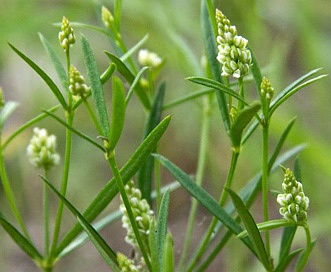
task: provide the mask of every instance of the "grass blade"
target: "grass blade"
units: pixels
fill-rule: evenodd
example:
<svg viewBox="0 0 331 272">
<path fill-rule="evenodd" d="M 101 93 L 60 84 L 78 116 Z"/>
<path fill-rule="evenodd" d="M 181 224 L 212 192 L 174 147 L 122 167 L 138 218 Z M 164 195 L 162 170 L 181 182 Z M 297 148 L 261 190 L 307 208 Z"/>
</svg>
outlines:
<svg viewBox="0 0 331 272">
<path fill-rule="evenodd" d="M 120 172 L 123 182 L 123 183 L 127 183 L 138 170 L 140 167 L 147 159 L 150 154 L 155 148 L 158 142 L 164 133 L 170 122 L 171 118 L 170 115 L 162 120 L 158 126 L 154 129 L 136 150 L 124 166 L 121 168 Z M 90 204 L 83 214 L 86 220 L 90 222 L 96 218 L 105 208 L 113 199 L 118 193 L 118 187 L 116 186 L 116 182 L 113 177 L 98 194 Z M 56 254 L 59 255 L 81 231 L 81 227 L 79 224 L 74 226 L 61 242 L 57 249 Z"/>
<path fill-rule="evenodd" d="M 270 261 L 265 248 L 262 238 L 255 222 L 252 216 L 243 202 L 240 198 L 235 192 L 230 189 L 226 188 L 226 189 L 230 196 L 234 204 L 239 215 L 245 226 L 249 236 L 254 246 L 256 252 L 260 260 L 268 272 L 269 271 L 270 271 L 271 266 Z"/>
<path fill-rule="evenodd" d="M 12 44 L 8 43 L 11 48 L 31 67 L 44 81 L 48 86 L 64 109 L 67 110 L 67 105 L 65 100 L 61 92 L 51 78 L 34 62 L 19 50 L 14 46 Z"/>
<path fill-rule="evenodd" d="M 99 75 L 95 58 L 93 52 L 87 39 L 82 35 L 82 46 L 85 63 L 87 69 L 87 73 L 89 80 L 91 88 L 92 95 L 97 113 L 98 121 L 101 128 L 104 136 L 109 139 L 110 130 L 109 123 L 108 115 L 105 100 L 103 90 Z"/>
<path fill-rule="evenodd" d="M 41 260 L 42 260 L 42 256 L 34 246 L 34 245 L 25 238 L 16 228 L 5 219 L 1 213 L 0 214 L 0 223 L 5 230 L 20 248 L 29 256 L 35 261 L 37 262 Z"/>
<path fill-rule="evenodd" d="M 108 245 L 95 229 L 88 222 L 80 212 L 53 186 L 45 177 L 41 177 L 43 180 L 47 185 L 67 207 L 73 214 L 77 219 L 83 228 L 86 232 L 93 243 L 99 252 L 100 254 L 109 265 L 115 271 L 119 271 L 116 264 L 117 262 L 117 258 L 116 254 Z"/>
<path fill-rule="evenodd" d="M 218 204 L 206 191 L 194 183 L 190 176 L 188 175 L 171 162 L 165 158 L 158 154 L 154 154 L 155 158 L 165 167 L 184 188 L 195 198 L 214 216 L 219 220 L 230 230 L 235 234 L 239 234 L 243 230 L 241 226 Z M 248 247 L 254 253 L 254 249 L 251 243 L 247 238 L 243 238 L 242 240 Z"/>
</svg>

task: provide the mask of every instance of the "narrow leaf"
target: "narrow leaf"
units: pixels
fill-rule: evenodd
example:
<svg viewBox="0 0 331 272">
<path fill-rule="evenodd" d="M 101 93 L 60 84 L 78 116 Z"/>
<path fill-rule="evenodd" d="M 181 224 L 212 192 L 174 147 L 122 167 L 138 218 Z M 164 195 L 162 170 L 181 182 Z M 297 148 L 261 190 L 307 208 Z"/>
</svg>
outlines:
<svg viewBox="0 0 331 272">
<path fill-rule="evenodd" d="M 142 164 L 146 161 L 149 155 L 155 148 L 158 142 L 164 133 L 170 122 L 171 117 L 169 116 L 165 118 L 160 123 L 148 136 L 137 149 L 120 171 L 121 176 L 124 184 L 126 184 L 138 170 Z M 83 214 L 87 221 L 91 221 L 97 217 L 113 199 L 118 193 L 118 187 L 116 186 L 116 182 L 113 177 L 98 194 L 90 204 Z M 74 226 L 68 234 L 64 238 L 58 247 L 56 255 L 60 254 L 63 249 L 81 232 L 81 228 L 79 224 Z"/>
<path fill-rule="evenodd" d="M 171 162 L 162 156 L 154 153 L 155 158 L 165 167 L 184 188 L 195 198 L 214 216 L 219 220 L 230 230 L 235 234 L 239 234 L 243 229 L 214 199 L 213 197 L 208 194 L 205 190 L 200 187 L 193 181 L 189 175 L 188 175 L 175 165 Z M 248 247 L 253 253 L 254 250 L 250 241 L 246 238 L 241 239 Z"/>
<path fill-rule="evenodd" d="M 169 194 L 169 190 L 167 190 L 163 196 L 161 203 L 159 212 L 158 216 L 156 232 L 157 248 L 159 258 L 159 262 L 160 264 L 164 263 L 164 247 L 166 239 L 167 231 L 168 214 L 169 206 L 169 198 L 170 198 Z M 167 271 L 165 270 L 160 270 L 163 271 Z"/>
<path fill-rule="evenodd" d="M 226 190 L 229 194 L 234 204 L 239 215 L 245 226 L 249 236 L 254 246 L 256 252 L 260 260 L 268 272 L 270 270 L 271 266 L 262 238 L 254 220 L 252 216 L 243 202 L 240 198 L 235 192 L 230 189 L 226 188 Z"/>
<path fill-rule="evenodd" d="M 152 106 L 150 110 L 146 124 L 144 129 L 144 133 L 143 138 L 146 138 L 149 133 L 157 126 L 161 119 L 163 104 L 165 93 L 166 88 L 165 83 L 162 83 L 157 92 L 154 98 Z M 145 164 L 141 166 L 140 170 L 138 171 L 137 178 L 138 187 L 142 193 L 142 197 L 151 205 L 151 197 L 153 176 L 154 164 L 154 159 L 151 155 Z"/>
<path fill-rule="evenodd" d="M 98 120 L 104 136 L 107 138 L 109 138 L 110 129 L 108 116 L 103 90 L 98 71 L 96 61 L 94 57 L 93 52 L 87 39 L 82 35 L 82 46 L 85 64 L 87 69 L 87 73 L 89 80 L 91 88 L 92 96 L 96 108 Z"/>
<path fill-rule="evenodd" d="M 223 84 L 214 80 L 202 77 L 190 77 L 186 79 L 197 84 L 212 88 L 218 91 L 223 92 L 233 97 L 242 102 L 246 105 L 248 104 L 239 94 L 230 88 Z"/>
<path fill-rule="evenodd" d="M 233 123 L 230 130 L 230 135 L 233 149 L 239 152 L 240 151 L 242 135 L 243 131 L 261 107 L 260 103 L 258 102 L 253 102 L 253 103 L 249 105 L 239 112 L 237 117 Z"/>
<path fill-rule="evenodd" d="M 110 266 L 113 269 L 115 269 L 115 271 L 119 271 L 116 264 L 117 262 L 117 258 L 116 254 L 109 246 L 100 235 L 93 227 L 75 207 L 50 183 L 45 177 L 41 177 L 43 180 L 47 185 L 67 207 L 79 221 L 83 228 L 87 233 L 89 237 L 101 255 L 104 259 Z"/>
<path fill-rule="evenodd" d="M 297 229 L 297 228 L 296 224 L 295 226 L 289 226 L 284 228 L 283 231 L 280 247 L 279 254 L 279 264 L 284 262 L 284 261 L 287 257 L 289 255 L 292 243 Z"/>
<path fill-rule="evenodd" d="M 34 62 L 20 51 L 15 47 L 11 44 L 9 42 L 9 45 L 25 62 L 41 77 L 51 90 L 59 102 L 66 111 L 67 109 L 67 105 L 65 100 L 62 94 L 56 85 L 50 77 Z"/>
<path fill-rule="evenodd" d="M 42 43 L 47 53 L 51 59 L 54 67 L 60 80 L 61 84 L 64 89 L 68 91 L 68 81 L 67 74 L 61 62 L 57 56 L 51 45 L 44 36 L 40 33 L 39 32 L 39 36 Z"/>
<path fill-rule="evenodd" d="M 163 271 L 169 272 L 173 272 L 175 271 L 174 262 L 174 249 L 172 236 L 169 232 L 166 237 L 165 243 L 164 246 L 164 253 L 165 253 L 163 265 Z"/>
<path fill-rule="evenodd" d="M 252 60 L 252 64 L 250 68 L 254 79 L 255 81 L 256 87 L 259 93 L 260 93 L 260 87 L 262 80 L 262 74 L 259 66 L 251 48 L 249 48 L 250 52 L 251 52 Z"/>
<path fill-rule="evenodd" d="M 113 88 L 112 105 L 112 110 L 109 141 L 109 146 L 110 150 L 114 149 L 119 139 L 123 129 L 125 117 L 126 104 L 125 99 L 125 92 L 124 87 L 121 81 L 117 77 L 113 77 L 112 88 Z"/>
<path fill-rule="evenodd" d="M 155 271 L 162 271 L 160 268 L 160 264 L 159 259 L 160 261 L 159 254 L 157 243 L 156 235 L 155 222 L 153 221 L 150 227 L 149 231 L 149 235 L 148 240 L 149 238 L 149 244 L 151 259 L 151 264 L 154 272 Z"/>
<path fill-rule="evenodd" d="M 279 262 L 275 270 L 275 272 L 285 272 L 289 270 L 287 268 L 291 262 L 297 255 L 301 253 L 304 249 L 299 249 L 292 252 L 285 256 L 284 257 L 281 261 L 279 259 Z"/>
<path fill-rule="evenodd" d="M 17 108 L 19 104 L 17 102 L 9 101 L 7 102 L 6 102 L 0 113 L 0 131 L 4 125 L 4 124 L 9 117 L 15 110 Z"/>
<path fill-rule="evenodd" d="M 8 234 L 21 249 L 29 256 L 35 261 L 37 261 L 42 260 L 42 256 L 30 241 L 29 241 L 11 224 L 5 219 L 1 213 L 0 214 L 0 223 L 4 229 Z"/>
<path fill-rule="evenodd" d="M 119 72 L 126 80 L 130 85 L 132 84 L 135 78 L 134 74 L 130 71 L 128 67 L 117 57 L 109 52 L 105 51 L 105 53 L 108 57 L 111 60 L 115 63 Z M 136 84 L 136 91 L 137 95 L 145 109 L 149 109 L 150 107 L 150 102 L 148 97 L 145 91 L 140 84 Z"/>
<path fill-rule="evenodd" d="M 128 102 L 129 102 L 133 92 L 137 86 L 138 85 L 140 84 L 140 80 L 144 72 L 150 68 L 146 67 L 148 66 L 144 67 L 138 72 L 131 85 L 126 97 L 126 104 L 128 104 Z"/>
</svg>

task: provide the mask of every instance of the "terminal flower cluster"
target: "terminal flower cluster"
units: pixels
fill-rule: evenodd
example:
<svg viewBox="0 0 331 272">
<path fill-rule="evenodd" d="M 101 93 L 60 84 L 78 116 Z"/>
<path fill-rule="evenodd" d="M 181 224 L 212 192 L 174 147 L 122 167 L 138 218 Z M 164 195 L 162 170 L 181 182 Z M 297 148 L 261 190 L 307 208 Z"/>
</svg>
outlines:
<svg viewBox="0 0 331 272">
<path fill-rule="evenodd" d="M 307 219 L 307 212 L 309 205 L 309 198 L 304 195 L 302 184 L 297 181 L 294 175 L 291 170 L 287 168 L 285 171 L 284 179 L 282 184 L 283 194 L 278 194 L 277 198 L 277 202 L 281 205 L 279 212 L 285 219 L 289 219 L 299 223 L 304 223 Z"/>
<path fill-rule="evenodd" d="M 70 50 L 69 49 L 70 45 L 74 44 L 76 40 L 76 39 L 73 28 L 71 27 L 69 22 L 67 18 L 64 15 L 63 17 L 61 27 L 61 31 L 60 31 L 58 36 L 61 46 L 66 52 Z"/>
<path fill-rule="evenodd" d="M 47 129 L 41 129 L 37 127 L 33 129 L 33 135 L 27 148 L 27 155 L 31 164 L 35 165 L 34 166 L 43 168 L 46 170 L 50 169 L 53 166 L 59 164 L 60 157 L 58 153 L 56 153 L 56 135 L 48 135 Z"/>
<path fill-rule="evenodd" d="M 148 66 L 152 68 L 155 68 L 159 66 L 162 62 L 162 60 L 157 54 L 146 49 L 141 49 L 138 54 L 138 61 L 141 66 Z"/>
<path fill-rule="evenodd" d="M 217 40 L 218 46 L 218 54 L 217 59 L 222 65 L 222 76 L 227 77 L 232 76 L 236 78 L 240 78 L 248 74 L 249 68 L 251 64 L 252 60 L 251 53 L 247 46 L 248 40 L 241 36 L 237 35 L 237 31 L 235 26 L 231 25 L 229 20 L 220 10 L 216 9 L 216 20 L 218 32 Z"/>
</svg>

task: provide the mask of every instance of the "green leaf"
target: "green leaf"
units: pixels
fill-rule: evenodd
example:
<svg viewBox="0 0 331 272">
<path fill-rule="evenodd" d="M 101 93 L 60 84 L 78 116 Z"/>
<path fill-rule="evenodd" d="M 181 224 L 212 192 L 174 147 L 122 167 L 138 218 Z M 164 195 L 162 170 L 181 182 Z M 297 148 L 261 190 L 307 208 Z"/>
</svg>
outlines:
<svg viewBox="0 0 331 272">
<path fill-rule="evenodd" d="M 0 131 L 4 125 L 6 121 L 14 111 L 15 111 L 19 104 L 17 102 L 9 101 L 7 102 L 6 102 L 4 106 L 1 110 L 0 115 Z"/>
<path fill-rule="evenodd" d="M 161 203 L 159 212 L 158 216 L 156 232 L 157 248 L 159 260 L 159 263 L 162 264 L 164 263 L 164 250 L 167 232 L 168 213 L 169 207 L 169 200 L 170 196 L 169 191 L 168 189 L 163 196 Z M 161 271 L 168 271 L 166 270 L 162 270 L 161 268 Z"/>
<path fill-rule="evenodd" d="M 258 102 L 253 102 L 253 103 L 247 106 L 242 110 L 238 113 L 238 115 L 232 125 L 230 129 L 230 135 L 232 143 L 232 146 L 235 151 L 239 153 L 240 151 L 242 135 L 243 131 L 261 107 L 261 104 Z"/>
<path fill-rule="evenodd" d="M 67 74 L 61 62 L 57 56 L 55 52 L 50 44 L 44 36 L 40 33 L 39 32 L 39 36 L 42 43 L 47 53 L 51 59 L 54 67 L 60 80 L 62 86 L 67 92 L 68 90 L 68 79 Z"/>
<path fill-rule="evenodd" d="M 309 256 L 312 250 L 316 243 L 316 241 L 312 241 L 304 251 L 302 251 L 300 255 L 296 264 L 295 269 L 296 272 L 300 272 L 303 271 L 303 270 L 306 265 L 309 258 Z"/>
<path fill-rule="evenodd" d="M 15 47 L 12 44 L 8 43 L 11 48 L 31 67 L 44 81 L 48 86 L 64 109 L 67 110 L 67 105 L 65 100 L 61 92 L 51 78 L 34 62 Z"/>
<path fill-rule="evenodd" d="M 174 272 L 175 267 L 174 262 L 174 249 L 172 236 L 169 232 L 166 237 L 165 243 L 164 246 L 164 254 L 163 271 L 170 272 Z"/>
<path fill-rule="evenodd" d="M 280 247 L 279 253 L 279 257 L 278 266 L 282 265 L 280 264 L 285 265 L 282 263 L 285 263 L 288 256 L 290 252 L 291 247 L 297 228 L 297 226 L 295 225 L 293 226 L 288 226 L 283 229 L 283 232 Z"/>
<path fill-rule="evenodd" d="M 214 199 L 214 198 L 207 193 L 204 189 L 195 184 L 191 177 L 184 172 L 179 168 L 171 162 L 162 156 L 154 153 L 155 158 L 164 166 L 183 187 L 190 193 L 192 197 L 196 198 L 209 212 L 219 220 L 230 230 L 235 234 L 239 234 L 243 229 Z M 253 253 L 254 251 L 251 242 L 246 238 L 241 239 L 248 247 Z"/>
<path fill-rule="evenodd" d="M 147 159 L 150 154 L 155 148 L 158 142 L 164 133 L 170 122 L 171 118 L 170 116 L 166 116 L 158 125 L 148 136 L 136 150 L 124 166 L 121 168 L 120 173 L 124 184 L 126 184 L 138 170 L 141 166 Z M 90 204 L 83 214 L 86 220 L 90 222 L 96 218 L 114 198 L 118 193 L 118 188 L 116 184 L 115 178 L 112 178 L 98 194 Z M 60 244 L 57 249 L 56 254 L 59 255 L 62 251 L 81 231 L 80 225 L 75 225 L 71 230 L 64 238 Z"/>
<path fill-rule="evenodd" d="M 135 78 L 134 74 L 130 71 L 128 67 L 125 65 L 123 61 L 114 55 L 109 52 L 105 51 L 105 53 L 108 57 L 111 60 L 115 63 L 119 72 L 126 80 L 130 85 L 132 84 Z M 145 109 L 149 109 L 150 107 L 150 102 L 148 97 L 145 91 L 140 84 L 137 84 L 135 89 L 138 97 L 140 100 Z"/>
<path fill-rule="evenodd" d="M 16 228 L 5 219 L 1 213 L 0 214 L 0 223 L 4 229 L 8 234 L 21 249 L 36 262 L 40 261 L 44 258 L 42 256 L 30 241 L 25 238 Z"/>
<path fill-rule="evenodd" d="M 288 271 L 287 268 L 288 266 L 291 262 L 297 255 L 303 251 L 303 249 L 299 249 L 292 252 L 285 256 L 284 257 L 280 263 L 280 260 L 275 270 L 275 272 L 284 272 Z"/>
<path fill-rule="evenodd" d="M 260 260 L 268 272 L 271 268 L 271 265 L 261 236 L 256 224 L 252 216 L 245 205 L 241 199 L 235 192 L 230 189 L 226 188 L 226 190 L 229 194 L 234 204 L 239 215 L 245 226 L 249 236 L 254 246 L 256 252 Z"/>
<path fill-rule="evenodd" d="M 149 36 L 147 33 L 141 40 L 140 40 L 131 48 L 120 57 L 121 61 L 123 62 L 130 58 L 140 47 L 142 47 L 143 44 L 148 40 Z"/>
<path fill-rule="evenodd" d="M 248 104 L 239 94 L 230 88 L 223 84 L 214 80 L 202 77 L 190 77 L 186 79 L 197 84 L 212 88 L 218 91 L 223 92 L 233 97 L 242 102 L 246 105 Z"/>
<path fill-rule="evenodd" d="M 75 207 L 46 179 L 47 178 L 40 176 L 47 185 L 67 207 L 71 211 L 88 235 L 92 242 L 95 246 L 103 258 L 115 272 L 120 270 L 117 267 L 117 258 L 116 254 L 109 246 L 100 235 L 93 227 Z"/>
<path fill-rule="evenodd" d="M 121 16 L 120 18 L 121 12 L 122 0 L 115 0 L 114 5 L 114 19 L 115 27 L 118 33 L 119 31 L 120 33 L 120 26 Z"/>
<path fill-rule="evenodd" d="M 109 139 L 110 130 L 109 123 L 108 115 L 105 100 L 103 90 L 98 71 L 96 61 L 94 57 L 93 52 L 87 39 L 82 35 L 82 46 L 85 64 L 87 69 L 87 73 L 91 87 L 92 97 L 93 98 L 97 113 L 98 121 L 103 133 L 102 137 L 103 136 Z"/>
<path fill-rule="evenodd" d="M 252 60 L 252 65 L 250 67 L 253 77 L 255 81 L 256 87 L 258 91 L 259 94 L 260 92 L 260 88 L 262 80 L 262 74 L 259 66 L 251 48 L 249 48 L 250 52 L 251 52 Z"/>
<path fill-rule="evenodd" d="M 131 85 L 127 95 L 126 98 L 126 104 L 128 104 L 128 102 L 129 102 L 133 92 L 138 85 L 140 84 L 140 80 L 144 72 L 150 68 L 146 67 L 148 66 L 144 67 L 138 72 Z"/>
<path fill-rule="evenodd" d="M 151 264 L 154 272 L 155 271 L 161 271 L 160 268 L 159 255 L 156 237 L 155 221 L 152 221 L 149 231 L 149 235 L 148 237 L 149 241 L 149 245 L 151 258 Z"/>
<path fill-rule="evenodd" d="M 112 86 L 113 90 L 112 103 L 112 110 L 109 141 L 109 146 L 110 150 L 114 149 L 119 139 L 123 129 L 125 117 L 126 104 L 125 99 L 125 92 L 124 87 L 121 81 L 116 77 L 113 78 Z"/>
<path fill-rule="evenodd" d="M 165 83 L 162 83 L 157 92 L 154 98 L 152 106 L 150 110 L 146 124 L 144 129 L 144 133 L 143 138 L 146 138 L 149 133 L 157 126 L 161 119 L 163 104 L 165 93 L 166 88 Z M 146 199 L 146 200 L 151 206 L 151 199 L 152 183 L 153 179 L 152 176 L 154 168 L 154 159 L 151 155 L 145 164 L 141 166 L 140 170 L 138 172 L 137 177 L 137 181 L 138 187 L 142 194 L 142 198 Z"/>
</svg>

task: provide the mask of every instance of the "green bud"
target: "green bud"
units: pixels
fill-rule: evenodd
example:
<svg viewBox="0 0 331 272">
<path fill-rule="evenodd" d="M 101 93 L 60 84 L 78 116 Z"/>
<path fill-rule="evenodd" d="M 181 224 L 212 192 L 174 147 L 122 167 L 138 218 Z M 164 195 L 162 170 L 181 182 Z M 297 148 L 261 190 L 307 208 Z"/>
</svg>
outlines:
<svg viewBox="0 0 331 272">
<path fill-rule="evenodd" d="M 69 77 L 69 90 L 71 94 L 75 97 L 84 97 L 88 96 L 90 92 L 90 88 L 86 85 L 85 80 L 84 78 L 76 68 L 76 67 L 72 65 L 70 66 Z"/>
<path fill-rule="evenodd" d="M 273 97 L 274 93 L 274 89 L 271 85 L 270 81 L 265 77 L 263 77 L 262 80 L 260 88 L 261 96 L 265 98 L 268 103 L 270 103 L 270 102 Z"/>
<path fill-rule="evenodd" d="M 106 28 L 107 28 L 111 30 L 115 29 L 114 28 L 114 18 L 110 11 L 104 6 L 102 6 L 101 14 L 102 16 L 102 20 Z"/>
<path fill-rule="evenodd" d="M 69 21 L 68 20 L 64 15 L 63 17 L 61 26 L 61 30 L 59 33 L 58 37 L 62 48 L 67 52 L 72 44 L 74 44 L 76 40 L 75 35 L 73 29 L 70 25 Z"/>
</svg>

